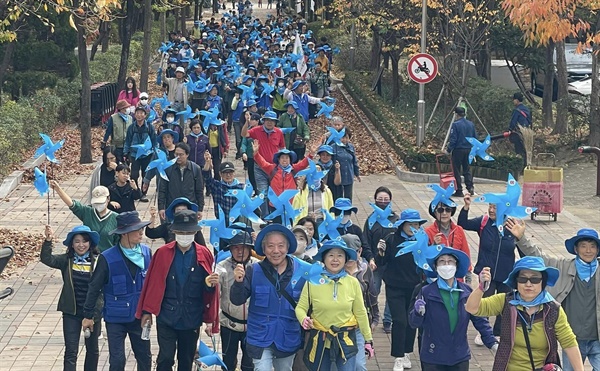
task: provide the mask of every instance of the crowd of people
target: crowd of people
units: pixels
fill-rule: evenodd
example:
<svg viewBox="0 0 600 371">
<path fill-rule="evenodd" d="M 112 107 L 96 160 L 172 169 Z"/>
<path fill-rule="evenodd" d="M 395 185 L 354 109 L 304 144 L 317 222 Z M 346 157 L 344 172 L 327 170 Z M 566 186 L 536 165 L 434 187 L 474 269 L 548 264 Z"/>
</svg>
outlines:
<svg viewBox="0 0 600 371">
<path fill-rule="evenodd" d="M 330 102 L 328 80 L 332 49 L 323 38 L 318 45 L 300 18 L 270 17 L 264 22 L 241 13 L 194 24 L 189 40 L 176 36 L 161 48 L 164 95 L 153 100 L 129 78 L 105 130 L 102 162 L 94 173 L 88 206 L 71 198 L 55 180 L 49 184 L 83 225 L 70 231 L 63 243 L 67 253 L 53 253 L 53 230 L 47 226 L 41 254 L 42 263 L 61 270 L 64 283 L 57 309 L 63 312 L 64 370 L 76 370 L 80 333 L 85 331 L 85 371 L 98 369 L 98 338 L 104 325 L 108 342 L 110 370 L 125 370 L 125 338 L 129 338 L 139 371 L 152 369 L 149 329 L 155 329 L 159 347 L 156 369 L 189 371 L 194 366 L 202 327 L 209 338 L 220 333 L 223 370 L 367 370 L 367 360 L 376 354 L 372 336 L 380 324 L 390 335 L 394 371 L 411 369 L 416 340 L 422 370 L 468 370 L 471 353 L 466 333 L 470 321 L 480 333 L 474 341 L 495 353 L 493 370 L 528 371 L 562 363 L 565 370 L 582 371 L 584 359 L 600 370 L 600 351 L 596 296 L 600 287 L 596 273 L 600 241 L 596 231 L 583 229 L 565 243 L 573 259 L 557 259 L 546 255 L 525 236 L 525 222 L 507 217 L 503 234 L 498 230 L 495 204 L 490 203 L 487 214 L 469 219 L 471 195 L 464 192 L 463 205 L 455 221 L 456 203 L 449 198 L 429 205 L 430 224 L 416 209 L 393 210 L 392 191 L 383 185 L 373 191 L 373 210 L 362 227 L 353 223 L 359 210 L 353 203 L 353 183 L 361 178 L 350 129 L 339 116 L 328 120 L 329 129 L 319 138 L 311 138 L 311 125 L 320 102 Z M 157 202 L 149 221 L 141 221 L 135 201 L 146 202 L 155 177 Z M 210 244 L 205 241 L 201 226 L 206 202 L 212 202 L 219 227 L 211 227 Z M 407 246 L 418 243 L 422 237 L 434 252 L 421 264 L 413 253 L 403 253 Z M 284 194 L 294 213 L 288 228 L 286 215 L 268 218 Z M 479 235 L 478 258 L 473 266 L 465 230 Z M 236 180 L 236 165 L 227 159 L 227 153 L 242 161 L 248 182 Z M 143 242 L 143 235 L 166 242 L 153 253 Z M 385 307 L 380 310 L 377 295 L 385 288 Z M 234 211 L 258 200 L 256 210 Z M 212 238 L 213 228 L 220 233 L 230 233 L 229 237 Z M 229 141 L 230 131 L 235 139 L 235 148 Z"/>
</svg>

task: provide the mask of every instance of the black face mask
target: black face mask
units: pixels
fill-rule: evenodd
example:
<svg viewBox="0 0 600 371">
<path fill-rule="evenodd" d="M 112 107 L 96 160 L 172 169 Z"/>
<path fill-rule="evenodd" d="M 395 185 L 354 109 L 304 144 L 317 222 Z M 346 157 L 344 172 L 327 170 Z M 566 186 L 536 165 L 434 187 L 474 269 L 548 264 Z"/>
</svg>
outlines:
<svg viewBox="0 0 600 371">
<path fill-rule="evenodd" d="M 390 202 L 375 202 L 375 205 L 380 208 L 383 209 L 384 209 L 388 206 Z"/>
</svg>

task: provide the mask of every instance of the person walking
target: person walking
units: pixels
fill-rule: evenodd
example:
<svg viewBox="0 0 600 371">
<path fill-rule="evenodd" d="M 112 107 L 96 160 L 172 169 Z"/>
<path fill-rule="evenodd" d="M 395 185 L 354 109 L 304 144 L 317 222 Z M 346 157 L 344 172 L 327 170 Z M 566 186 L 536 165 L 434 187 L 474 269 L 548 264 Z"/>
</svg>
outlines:
<svg viewBox="0 0 600 371">
<path fill-rule="evenodd" d="M 450 132 L 450 139 L 448 144 L 447 151 L 451 154 L 451 158 L 454 171 L 455 182 L 456 188 L 453 196 L 458 197 L 463 197 L 463 191 L 461 179 L 462 174 L 464 177 L 464 182 L 467 190 L 470 194 L 474 194 L 474 188 L 473 181 L 469 166 L 469 155 L 472 145 L 467 141 L 466 137 L 477 137 L 474 124 L 465 118 L 466 112 L 463 107 L 456 107 L 454 111 L 455 113 L 455 120 L 452 124 Z"/>
<path fill-rule="evenodd" d="M 523 104 L 524 97 L 522 93 L 518 92 L 513 95 L 513 103 L 515 108 L 513 109 L 508 129 L 510 133 L 509 140 L 514 146 L 516 155 L 522 155 L 524 167 L 528 166 L 527 156 L 527 152 L 524 141 L 522 128 L 526 128 L 531 129 L 532 125 L 532 117 L 530 109 Z"/>
</svg>

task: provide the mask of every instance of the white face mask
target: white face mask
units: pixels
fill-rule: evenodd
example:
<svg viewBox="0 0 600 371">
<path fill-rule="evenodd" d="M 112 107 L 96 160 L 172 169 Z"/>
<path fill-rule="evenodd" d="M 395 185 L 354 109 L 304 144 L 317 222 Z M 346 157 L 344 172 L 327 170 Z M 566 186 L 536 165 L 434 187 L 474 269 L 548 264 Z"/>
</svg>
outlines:
<svg viewBox="0 0 600 371">
<path fill-rule="evenodd" d="M 180 234 L 176 234 L 175 236 L 176 242 L 180 245 L 184 247 L 190 246 L 194 241 L 195 235 L 193 234 L 186 235 Z"/>
<path fill-rule="evenodd" d="M 294 255 L 301 256 L 303 256 L 305 252 L 306 248 L 307 245 L 305 241 L 297 241 L 297 247 L 295 252 Z"/>
<path fill-rule="evenodd" d="M 342 220 L 341 223 L 342 224 L 347 224 L 350 220 L 350 215 L 344 215 Z"/>
<path fill-rule="evenodd" d="M 169 124 L 174 122 L 174 118 L 172 117 L 167 117 L 166 121 L 168 122 L 166 123 L 170 123 Z"/>
<path fill-rule="evenodd" d="M 100 204 L 93 204 L 94 209 L 99 213 L 101 213 L 105 211 L 107 207 L 107 205 L 106 203 L 102 203 Z"/>
<path fill-rule="evenodd" d="M 445 279 L 449 279 L 454 277 L 457 269 L 458 268 L 454 265 L 443 265 L 445 266 L 441 266 L 437 267 L 437 272 L 440 278 Z"/>
</svg>

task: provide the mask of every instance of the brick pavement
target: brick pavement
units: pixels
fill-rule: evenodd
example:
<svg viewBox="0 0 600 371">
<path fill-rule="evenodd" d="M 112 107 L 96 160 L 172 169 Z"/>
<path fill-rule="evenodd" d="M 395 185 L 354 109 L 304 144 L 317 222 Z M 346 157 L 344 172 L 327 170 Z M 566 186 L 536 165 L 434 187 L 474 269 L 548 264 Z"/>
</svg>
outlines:
<svg viewBox="0 0 600 371">
<path fill-rule="evenodd" d="M 0 303 L 0 351 L 1 369 L 20 371 L 39 366 L 51 371 L 62 369 L 63 340 L 60 313 L 55 310 L 62 282 L 60 272 L 33 261 L 18 274 L 1 283 L 2 287 L 9 285 L 15 289 L 15 294 Z M 394 192 L 394 209 L 416 208 L 425 216 L 427 206 L 433 195 L 423 184 L 403 182 L 390 175 L 373 175 L 364 178 L 361 183 L 356 184 L 354 202 L 360 210 L 355 221 L 362 226 L 369 209 L 368 202 L 372 200 L 372 192 L 380 185 L 386 185 Z M 45 199 L 39 197 L 33 186 L 23 184 L 4 202 L 0 203 L 0 227 L 42 232 L 47 210 Z M 552 254 L 567 256 L 562 242 L 582 226 L 597 227 L 596 223 L 584 223 L 578 217 L 581 207 L 567 208 L 559 217 L 558 222 L 542 221 L 528 222 L 527 234 Z M 61 241 L 69 230 L 79 222 L 57 196 L 51 197 L 51 223 L 57 236 L 57 241 Z M 391 370 L 394 361 L 389 355 L 390 338 L 379 327 L 375 332 L 375 345 L 378 356 L 367 365 L 369 370 Z M 89 178 L 84 174 L 63 182 L 62 187 L 75 199 L 86 199 L 88 190 Z M 473 355 L 471 370 L 490 370 L 492 362 L 491 354 L 487 349 L 471 344 Z M 108 353 L 106 340 L 100 340 L 100 369 L 108 369 Z M 150 206 L 156 197 L 152 188 L 150 192 L 151 204 L 137 204 L 143 219 L 148 219 Z M 482 185 L 477 187 L 479 192 L 501 192 L 504 187 L 497 185 Z M 475 262 L 477 241 L 475 234 L 469 232 L 468 237 L 472 250 L 472 257 Z M 133 369 L 135 361 L 128 345 L 128 369 Z M 205 215 L 212 215 L 212 202 L 206 198 Z M 472 215 L 484 212 L 484 206 L 474 204 Z M 413 369 L 418 370 L 417 356 L 412 354 Z M 155 249 L 159 246 L 159 242 L 145 241 Z M 157 354 L 157 343 L 153 338 L 153 355 Z M 470 329 L 470 339 L 474 338 L 474 330 Z M 80 356 L 79 365 L 84 360 Z"/>
</svg>

